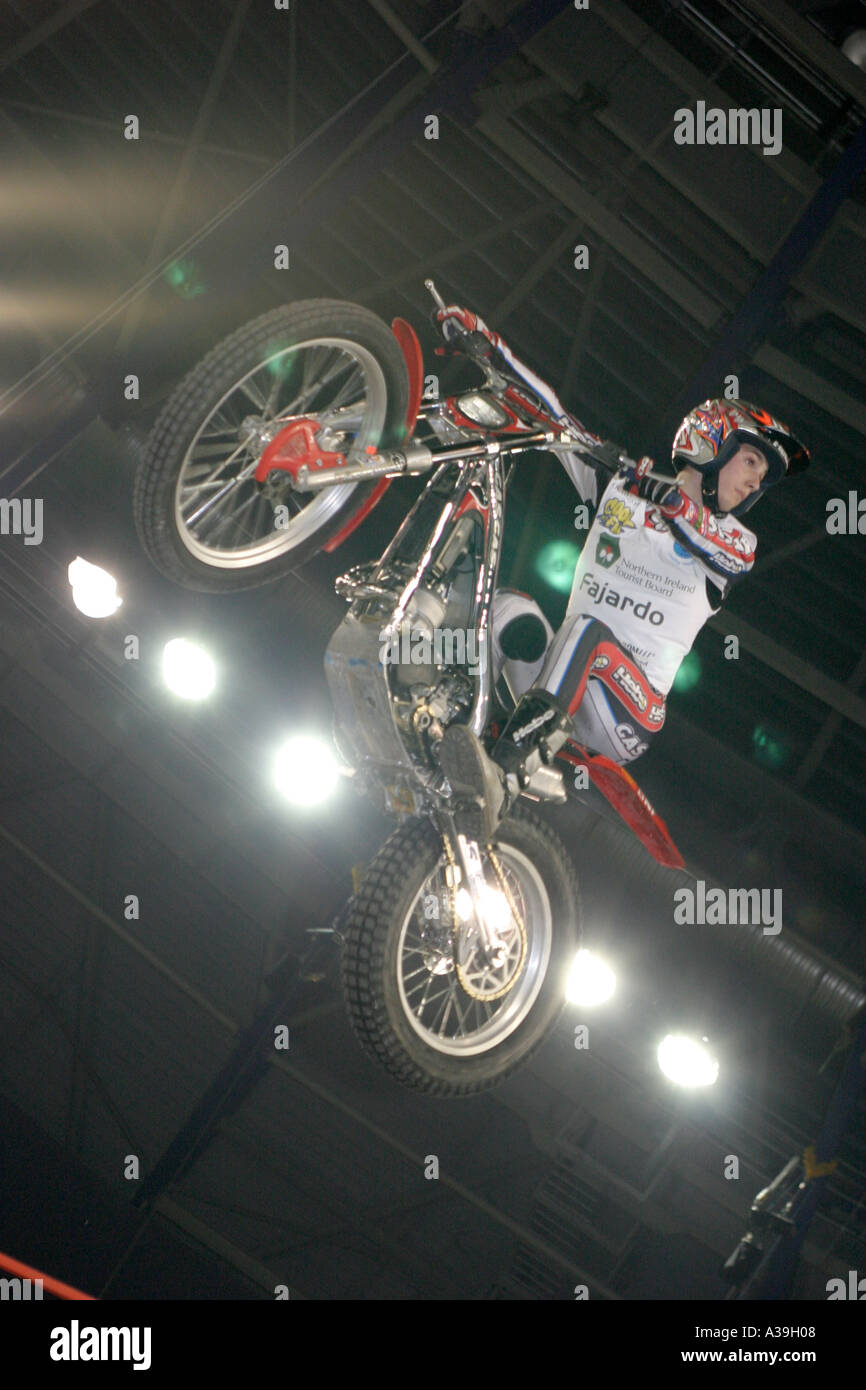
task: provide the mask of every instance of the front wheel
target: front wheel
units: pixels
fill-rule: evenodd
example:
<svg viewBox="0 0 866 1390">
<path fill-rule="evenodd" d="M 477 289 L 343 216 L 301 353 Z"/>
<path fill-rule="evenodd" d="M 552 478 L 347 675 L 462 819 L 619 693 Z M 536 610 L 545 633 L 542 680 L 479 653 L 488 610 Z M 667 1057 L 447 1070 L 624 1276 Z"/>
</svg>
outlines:
<svg viewBox="0 0 866 1390">
<path fill-rule="evenodd" d="M 135 479 L 133 510 L 141 544 L 155 566 L 174 582 L 191 589 L 219 592 L 261 585 L 299 567 L 339 531 L 373 491 L 376 482 L 339 485 L 305 493 L 291 487 L 288 474 L 275 469 L 264 484 L 253 477 L 266 444 L 295 420 L 313 420 L 322 451 L 342 453 L 351 464 L 364 460 L 368 447 L 387 448 L 402 442 L 406 431 L 409 374 L 396 339 L 381 319 L 364 308 L 339 301 L 313 300 L 282 307 L 258 317 L 221 342 L 181 381 L 155 423 Z"/>
<path fill-rule="evenodd" d="M 350 1019 L 363 1048 L 404 1086 L 438 1096 L 469 1096 L 499 1083 L 529 1059 L 550 1032 L 564 1004 L 568 973 L 580 940 L 580 897 L 576 875 L 562 841 L 533 813 L 519 805 L 498 828 L 492 850 L 481 850 L 489 911 L 485 914 L 495 930 L 496 949 L 483 939 L 465 893 L 462 901 L 445 879 L 448 863 L 441 838 L 430 820 L 407 820 L 394 831 L 368 870 L 346 919 L 342 959 L 343 987 Z"/>
</svg>

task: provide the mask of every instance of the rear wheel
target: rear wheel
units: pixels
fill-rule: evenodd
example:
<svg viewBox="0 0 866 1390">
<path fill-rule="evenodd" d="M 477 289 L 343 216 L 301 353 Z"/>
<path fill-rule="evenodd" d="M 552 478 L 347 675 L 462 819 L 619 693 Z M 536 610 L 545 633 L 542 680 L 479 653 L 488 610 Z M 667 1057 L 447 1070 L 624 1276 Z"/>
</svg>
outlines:
<svg viewBox="0 0 866 1390">
<path fill-rule="evenodd" d="M 518 804 L 511 816 L 499 825 L 491 852 L 481 851 L 485 883 L 490 891 L 490 921 L 496 930 L 497 950 L 487 950 L 477 923 L 446 882 L 447 861 L 441 839 L 430 820 L 406 821 L 396 829 L 369 868 L 346 920 L 343 953 L 343 986 L 350 1018 L 364 1049 L 406 1087 L 439 1096 L 467 1096 L 490 1088 L 522 1066 L 548 1035 L 564 1004 L 567 975 L 580 939 L 580 895 L 574 870 L 564 845 L 536 815 Z"/>
<path fill-rule="evenodd" d="M 408 372 L 396 339 L 379 317 L 360 307 L 338 301 L 313 300 L 279 308 L 257 318 L 220 343 L 180 382 L 155 424 L 136 476 L 133 503 L 137 531 L 149 559 L 171 580 L 194 590 L 226 591 L 264 584 L 303 564 L 344 526 L 377 485 L 372 481 L 305 493 L 293 488 L 288 474 L 276 469 L 262 485 L 253 476 L 265 446 L 295 419 L 314 419 L 322 449 L 343 454 L 350 463 L 363 461 L 367 447 L 389 448 L 403 441 L 408 400 Z"/>
</svg>

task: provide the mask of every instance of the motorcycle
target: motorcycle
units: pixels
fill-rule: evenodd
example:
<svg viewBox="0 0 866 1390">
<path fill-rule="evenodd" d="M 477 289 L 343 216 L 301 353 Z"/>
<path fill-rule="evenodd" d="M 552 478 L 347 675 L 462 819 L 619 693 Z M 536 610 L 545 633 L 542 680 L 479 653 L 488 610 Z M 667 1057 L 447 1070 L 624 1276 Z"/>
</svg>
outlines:
<svg viewBox="0 0 866 1390">
<path fill-rule="evenodd" d="M 153 429 L 135 479 L 134 510 L 139 537 L 152 562 L 169 578 L 187 587 L 219 592 L 261 584 L 296 569 L 320 551 L 331 553 L 365 520 L 394 478 L 431 475 L 378 560 L 354 566 L 335 581 L 349 609 L 329 641 L 324 663 L 334 711 L 334 738 L 347 778 L 398 822 L 341 914 L 343 992 L 349 1016 L 361 1045 L 403 1085 L 436 1096 L 468 1096 L 499 1083 L 527 1061 L 548 1036 L 565 1002 L 567 979 L 581 939 L 580 891 L 571 853 L 537 808 L 545 790 L 522 795 L 486 843 L 439 766 L 438 751 L 446 727 L 458 720 L 488 743 L 520 697 L 492 638 L 508 484 L 518 456 L 528 450 L 566 448 L 611 474 L 631 460 L 566 414 L 557 414 L 538 379 L 515 366 L 503 344 L 473 313 L 447 304 L 427 279 L 447 352 L 463 354 L 482 372 L 477 387 L 427 401 L 421 343 L 408 321 L 395 319 L 390 329 L 369 310 L 339 301 L 309 300 L 263 314 L 219 344 L 178 384 Z M 660 864 L 681 869 L 684 864 L 662 820 L 625 769 L 569 740 L 557 755 L 550 795 L 559 800 L 591 788 L 634 832 Z M 540 611 L 528 598 L 530 643 L 523 655 L 539 664 L 546 645 Z"/>
</svg>

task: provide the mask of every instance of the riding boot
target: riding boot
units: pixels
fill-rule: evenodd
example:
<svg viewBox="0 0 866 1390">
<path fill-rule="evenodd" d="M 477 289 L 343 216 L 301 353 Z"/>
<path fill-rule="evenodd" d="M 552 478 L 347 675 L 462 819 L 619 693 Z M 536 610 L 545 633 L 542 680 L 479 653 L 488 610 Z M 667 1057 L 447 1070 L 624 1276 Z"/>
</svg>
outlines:
<svg viewBox="0 0 866 1390">
<path fill-rule="evenodd" d="M 556 697 L 543 690 L 528 691 L 520 700 L 491 753 L 487 753 L 480 739 L 466 725 L 451 725 L 445 732 L 439 748 L 440 763 L 458 803 L 471 803 L 471 813 L 465 805 L 461 813 L 473 838 L 490 841 L 498 823 L 521 793 L 561 802 L 567 799 L 562 774 L 552 766 L 556 753 L 573 731 L 571 717 Z"/>
</svg>

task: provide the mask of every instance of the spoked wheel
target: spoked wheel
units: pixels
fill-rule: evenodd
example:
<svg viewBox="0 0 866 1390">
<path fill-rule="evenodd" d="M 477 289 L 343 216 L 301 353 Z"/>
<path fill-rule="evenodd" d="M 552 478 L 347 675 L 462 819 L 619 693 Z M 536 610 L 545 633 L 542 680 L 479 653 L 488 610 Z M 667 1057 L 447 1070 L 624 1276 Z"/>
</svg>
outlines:
<svg viewBox="0 0 866 1390">
<path fill-rule="evenodd" d="M 136 477 L 133 502 L 137 532 L 150 559 L 167 577 L 189 588 L 216 591 L 245 588 L 268 582 L 303 564 L 340 530 L 372 491 L 376 482 L 336 485 L 321 491 L 299 492 L 285 471 L 274 469 L 264 483 L 253 477 L 265 447 L 294 421 L 312 420 L 317 444 L 324 452 L 342 453 L 349 463 L 363 462 L 368 447 L 387 448 L 403 441 L 408 398 L 408 373 L 394 335 L 376 315 L 348 303 L 315 300 L 284 307 L 257 318 L 222 342 L 181 381 L 155 424 Z"/>
<path fill-rule="evenodd" d="M 567 975 L 580 941 L 580 899 L 575 873 L 563 844 L 533 813 L 519 806 L 499 828 L 491 850 L 482 850 L 486 934 L 476 919 L 467 893 L 448 886 L 448 863 L 441 840 L 431 821 L 412 820 L 397 827 L 370 867 L 346 919 L 343 952 L 343 988 L 352 1024 L 364 1048 L 405 1086 L 439 1096 L 465 1096 L 490 1088 L 520 1067 L 545 1039 L 564 1005 Z"/>
</svg>

